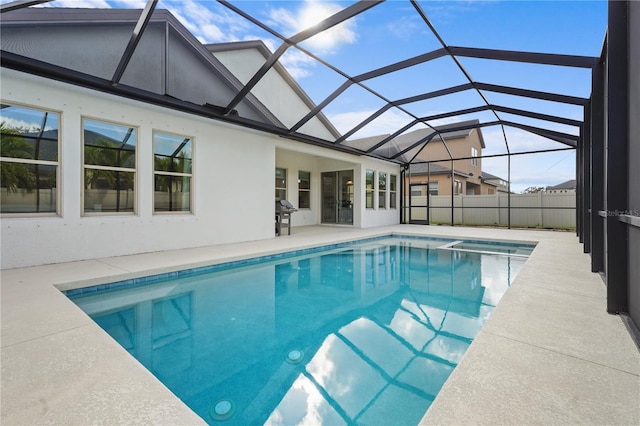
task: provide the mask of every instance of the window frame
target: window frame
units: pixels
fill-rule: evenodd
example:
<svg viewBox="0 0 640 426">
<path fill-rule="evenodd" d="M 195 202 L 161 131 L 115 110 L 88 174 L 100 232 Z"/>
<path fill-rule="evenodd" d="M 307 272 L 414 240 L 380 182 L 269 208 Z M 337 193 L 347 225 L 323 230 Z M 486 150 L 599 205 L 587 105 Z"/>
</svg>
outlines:
<svg viewBox="0 0 640 426">
<path fill-rule="evenodd" d="M 277 194 L 278 194 L 278 191 L 284 191 L 284 198 L 280 198 L 280 200 L 288 200 L 287 196 L 288 190 L 287 192 L 288 180 L 288 169 L 281 167 L 276 167 L 274 172 L 274 178 L 277 179 L 277 171 L 281 169 L 284 173 L 284 177 L 283 179 L 284 183 L 284 187 L 278 187 L 276 182 L 275 189 L 275 201 L 279 201 Z"/>
<path fill-rule="evenodd" d="M 2 99 L 0 104 L 40 112 L 55 114 L 57 115 L 57 134 L 56 161 L 50 160 L 43 160 L 14 157 L 0 157 L 0 163 L 12 163 L 30 165 L 39 165 L 55 167 L 55 211 L 39 212 L 0 212 L 0 217 L 13 218 L 50 217 L 58 217 L 62 216 L 62 209 L 61 196 L 62 192 L 61 171 L 61 160 L 62 146 L 61 141 L 63 112 L 58 110 L 25 104 Z"/>
<path fill-rule="evenodd" d="M 378 179 L 377 178 L 378 188 L 378 209 L 387 209 L 387 204 L 386 200 L 387 194 L 387 173 L 385 172 L 378 171 L 377 175 Z"/>
<path fill-rule="evenodd" d="M 376 179 L 376 173 L 374 170 L 366 169 L 365 172 L 365 186 L 364 184 L 365 192 L 365 209 L 375 209 L 375 199 L 376 183 L 375 185 Z M 369 174 L 371 174 L 371 188 L 368 187 L 369 181 Z M 368 204 L 370 200 L 370 205 Z"/>
<path fill-rule="evenodd" d="M 138 215 L 138 200 L 139 196 L 138 191 L 138 158 L 139 152 L 138 145 L 139 141 L 140 127 L 126 123 L 102 118 L 98 118 L 90 116 L 80 116 L 81 155 L 81 214 L 82 217 L 105 216 L 134 216 Z M 85 124 L 86 120 L 123 127 L 136 130 L 135 143 L 134 168 L 96 165 L 87 165 L 85 155 Z M 85 211 L 85 194 L 86 190 L 85 185 L 85 174 L 87 169 L 95 170 L 116 171 L 127 173 L 133 173 L 133 211 L 123 211 L 113 212 L 109 211 L 105 212 L 101 211 Z"/>
<path fill-rule="evenodd" d="M 438 196 L 439 192 L 439 181 L 431 181 L 433 182 L 429 182 L 427 188 L 427 195 L 436 196 Z M 436 192 L 434 193 L 432 195 L 432 192 Z"/>
<path fill-rule="evenodd" d="M 397 209 L 397 175 L 393 174 L 389 174 L 389 208 L 392 209 Z"/>
<path fill-rule="evenodd" d="M 174 215 L 181 214 L 185 215 L 194 214 L 194 172 L 195 142 L 195 138 L 192 136 L 175 133 L 156 129 L 152 129 L 152 146 L 153 176 L 152 185 L 153 189 L 152 204 L 152 208 L 153 214 L 166 215 Z M 160 171 L 156 170 L 155 161 L 156 152 L 155 149 L 155 134 L 161 134 L 169 136 L 173 136 L 190 140 L 191 146 L 191 173 L 174 172 Z M 180 210 L 158 211 L 156 210 L 155 197 L 156 193 L 155 188 L 155 179 L 157 175 L 166 176 L 185 177 L 189 177 L 189 187 L 190 191 L 189 196 L 189 210 Z"/>
<path fill-rule="evenodd" d="M 302 170 L 298 170 L 298 209 L 311 209 L 311 172 Z M 305 172 L 308 176 L 308 188 L 301 188 L 302 179 L 301 174 Z M 308 198 L 308 206 L 303 206 L 301 195 L 302 193 L 306 193 Z"/>
</svg>

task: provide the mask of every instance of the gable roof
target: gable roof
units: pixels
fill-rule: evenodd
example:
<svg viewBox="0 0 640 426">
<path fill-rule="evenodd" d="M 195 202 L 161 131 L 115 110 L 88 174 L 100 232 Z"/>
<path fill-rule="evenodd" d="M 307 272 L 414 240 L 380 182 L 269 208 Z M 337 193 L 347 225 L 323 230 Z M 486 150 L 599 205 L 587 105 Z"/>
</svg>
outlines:
<svg viewBox="0 0 640 426">
<path fill-rule="evenodd" d="M 212 52 L 226 50 L 256 49 L 265 57 L 271 55 L 263 42 L 225 43 L 219 47 L 202 45 L 168 10 L 154 10 L 142 35 L 120 78 L 114 80 L 132 32 L 140 16 L 141 10 L 129 9 L 26 8 L 3 14 L 1 28 L 2 66 L 12 66 L 13 62 L 24 63 L 24 57 L 37 66 L 37 72 L 29 72 L 103 91 L 219 119 L 225 113 L 224 108 L 245 85 Z M 249 127 L 264 129 L 268 131 L 287 127 L 273 111 L 253 93 L 248 93 L 227 116 L 228 120 Z M 282 80 L 292 88 L 291 92 L 300 99 L 296 102 L 309 111 L 315 107 L 312 101 L 280 64 L 274 69 Z M 326 136 L 337 138 L 340 134 L 324 115 L 318 115 L 316 120 L 325 130 Z"/>
<path fill-rule="evenodd" d="M 241 50 L 256 49 L 262 56 L 266 60 L 273 54 L 262 40 L 250 40 L 243 41 L 209 44 L 203 45 L 213 54 L 220 52 L 243 51 Z M 275 62 L 273 68 L 290 87 L 310 111 L 316 107 L 314 103 L 308 95 L 285 68 L 279 62 Z M 335 138 L 339 138 L 341 134 L 320 110 L 316 117 L 331 134 Z"/>
<path fill-rule="evenodd" d="M 403 153 L 398 156 L 407 162 L 424 144 L 432 141 L 439 142 L 441 137 L 446 141 L 466 138 L 477 130 L 482 148 L 485 148 L 485 142 L 480 128 L 473 127 L 479 123 L 478 119 L 459 122 L 451 123 L 431 128 L 422 128 L 393 137 L 389 134 L 378 135 L 351 140 L 347 140 L 343 144 L 365 150 L 370 150 L 377 145 L 388 139 L 385 145 L 375 148 L 373 152 L 385 156 L 393 156 Z"/>
</svg>

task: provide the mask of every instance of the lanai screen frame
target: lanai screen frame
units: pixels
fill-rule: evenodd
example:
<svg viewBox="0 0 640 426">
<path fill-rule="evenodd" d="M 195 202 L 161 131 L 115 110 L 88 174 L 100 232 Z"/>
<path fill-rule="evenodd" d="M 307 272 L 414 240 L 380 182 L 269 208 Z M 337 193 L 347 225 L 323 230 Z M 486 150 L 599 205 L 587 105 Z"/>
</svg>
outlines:
<svg viewBox="0 0 640 426">
<path fill-rule="evenodd" d="M 372 157 L 401 165 L 400 220 L 404 222 L 405 174 L 411 164 L 419 164 L 418 154 L 433 140 L 439 140 L 447 147 L 442 133 L 499 125 L 507 153 L 477 157 L 482 158 L 506 156 L 508 161 L 508 194 L 511 194 L 511 156 L 577 149 L 581 145 L 585 129 L 584 120 L 573 120 L 564 117 L 492 104 L 484 95 L 484 91 L 575 105 L 583 108 L 583 116 L 587 116 L 590 99 L 558 93 L 539 91 L 475 81 L 459 61 L 460 57 L 587 69 L 592 73 L 600 61 L 598 57 L 449 46 L 440 35 L 418 2 L 414 0 L 408 0 L 424 24 L 440 43 L 441 48 L 353 76 L 317 56 L 300 45 L 305 40 L 357 16 L 381 4 L 385 0 L 361 0 L 343 9 L 314 26 L 289 37 L 284 36 L 263 22 L 226 0 L 216 0 L 222 5 L 282 41 L 280 45 L 227 105 L 198 105 L 119 84 L 128 65 L 157 5 L 158 0 L 147 0 L 111 80 L 105 80 L 1 50 L 2 66 L 147 102 L 263 131 L 286 138 L 350 153 Z M 280 57 L 292 46 L 345 78 L 343 83 L 293 126 L 286 127 L 240 117 L 234 109 L 275 65 Z M 399 99 L 389 99 L 364 84 L 369 80 L 443 57 L 450 57 L 464 76 L 467 83 Z M 324 108 L 352 85 L 358 86 L 384 102 L 384 106 L 335 140 L 327 140 L 300 132 L 302 126 L 322 112 Z M 413 120 L 366 150 L 343 144 L 348 138 L 391 108 L 398 108 Z M 415 102 L 470 90 L 476 92 L 483 99 L 484 105 L 422 117 L 413 114 L 402 106 Z M 505 127 L 517 128 L 566 146 L 558 148 L 511 153 Z M 433 132 L 400 151 L 390 155 L 384 155 L 376 151 L 390 143 L 394 138 L 419 124 L 426 125 Z M 483 111 L 490 111 L 496 120 L 449 127 L 444 132 L 429 124 L 432 120 L 454 117 Z M 522 124 L 502 119 L 500 113 L 532 118 L 549 123 L 557 123 L 578 128 L 578 136 L 548 128 Z M 0 14 L 48 2 L 53 0 L 19 0 L 0 5 Z M 468 157 L 453 157 L 448 149 L 449 158 L 429 160 L 430 163 L 468 159 Z M 508 197 L 508 227 L 511 227 L 510 214 L 512 206 Z M 419 149 L 410 159 L 403 157 L 414 149 Z M 580 210 L 576 209 L 577 226 L 580 227 Z M 578 188 L 583 176 L 577 171 Z"/>
</svg>

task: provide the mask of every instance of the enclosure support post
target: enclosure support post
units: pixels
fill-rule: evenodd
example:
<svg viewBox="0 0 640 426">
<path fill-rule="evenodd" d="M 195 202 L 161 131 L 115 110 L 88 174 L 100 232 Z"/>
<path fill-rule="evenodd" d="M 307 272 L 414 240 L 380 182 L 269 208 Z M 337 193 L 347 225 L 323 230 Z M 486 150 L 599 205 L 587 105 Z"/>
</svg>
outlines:
<svg viewBox="0 0 640 426">
<path fill-rule="evenodd" d="M 507 183 L 508 187 L 507 200 L 507 217 L 508 229 L 511 229 L 511 154 L 507 155 L 508 163 L 508 178 Z"/>
<path fill-rule="evenodd" d="M 618 214 L 627 210 L 628 200 L 629 110 L 629 33 L 629 1 L 610 1 L 608 5 L 608 38 L 606 94 L 607 104 L 606 126 L 605 195 L 605 236 L 606 240 L 605 265 L 607 288 L 607 312 L 612 313 L 628 312 L 628 232 L 627 225 L 619 220 Z"/>
</svg>

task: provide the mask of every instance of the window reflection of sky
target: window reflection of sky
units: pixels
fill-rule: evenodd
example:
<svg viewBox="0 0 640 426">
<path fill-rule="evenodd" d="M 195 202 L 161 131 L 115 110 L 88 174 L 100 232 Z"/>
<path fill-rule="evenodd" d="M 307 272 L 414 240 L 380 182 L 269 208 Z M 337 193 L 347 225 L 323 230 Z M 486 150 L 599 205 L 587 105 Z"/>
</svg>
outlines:
<svg viewBox="0 0 640 426">
<path fill-rule="evenodd" d="M 32 133 L 40 131 L 43 123 L 44 115 L 43 111 L 22 107 L 5 105 L 3 104 L 0 110 L 0 121 L 8 128 L 22 129 L 27 133 Z M 58 129 L 58 114 L 47 114 L 44 131 L 53 130 Z"/>
<path fill-rule="evenodd" d="M 417 424 L 526 259 L 436 249 L 434 243 L 417 240 L 391 240 L 336 249 L 323 253 L 178 279 L 171 282 L 76 298 L 76 303 L 93 314 L 97 321 L 173 391 L 208 422 L 214 422 L 209 414 L 212 404 L 226 397 L 234 402 L 237 412 L 224 423 L 230 424 Z M 293 349 L 304 354 L 300 362 L 285 359 Z"/>
</svg>

